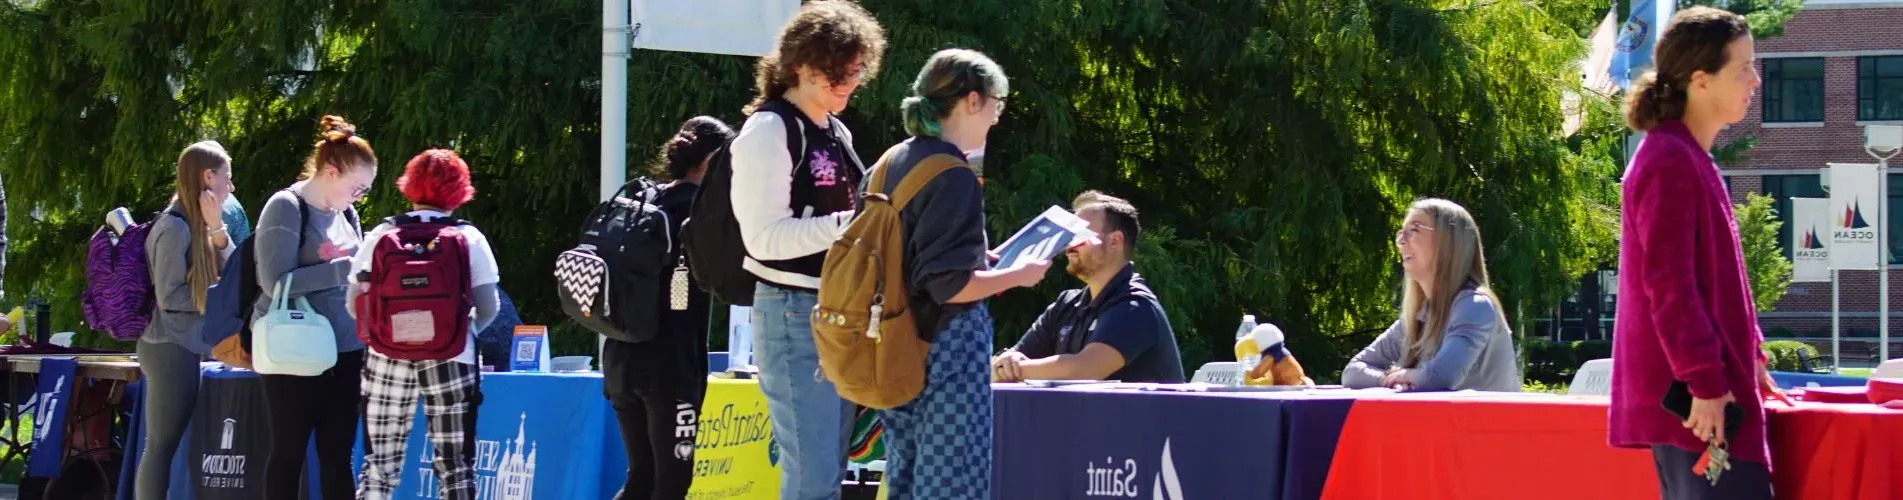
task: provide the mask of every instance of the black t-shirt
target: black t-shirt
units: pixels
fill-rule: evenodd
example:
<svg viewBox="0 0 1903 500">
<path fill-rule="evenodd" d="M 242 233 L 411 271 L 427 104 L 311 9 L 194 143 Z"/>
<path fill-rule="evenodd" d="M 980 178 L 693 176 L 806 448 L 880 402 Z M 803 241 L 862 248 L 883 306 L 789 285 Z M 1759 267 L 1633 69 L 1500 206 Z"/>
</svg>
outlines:
<svg viewBox="0 0 1903 500">
<path fill-rule="evenodd" d="M 864 167 L 851 150 L 850 133 L 839 119 L 828 117 L 828 128 L 822 128 L 789 104 L 773 108 L 784 119 L 796 119 L 803 133 L 805 156 L 794 158 L 789 207 L 794 216 L 803 218 L 853 210 L 864 176 Z M 762 262 L 770 268 L 815 277 L 819 276 L 826 253 L 820 253 L 784 261 Z"/>
<path fill-rule="evenodd" d="M 1105 289 L 1101 297 L 1091 298 L 1087 287 L 1064 292 L 1040 316 L 1014 349 L 1033 359 L 1081 352 L 1088 343 L 1101 343 L 1117 350 L 1125 360 L 1125 366 L 1111 375 L 1108 379 L 1129 382 L 1181 383 L 1186 381 L 1178 347 L 1168 318 L 1155 295 L 1131 265 L 1126 265 Z"/>
</svg>

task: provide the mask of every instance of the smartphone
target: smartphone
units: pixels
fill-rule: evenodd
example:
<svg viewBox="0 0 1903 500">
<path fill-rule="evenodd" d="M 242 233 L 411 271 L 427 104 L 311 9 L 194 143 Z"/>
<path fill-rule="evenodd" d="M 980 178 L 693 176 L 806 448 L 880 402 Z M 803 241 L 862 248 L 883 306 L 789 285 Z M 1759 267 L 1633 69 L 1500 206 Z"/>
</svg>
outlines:
<svg viewBox="0 0 1903 500">
<path fill-rule="evenodd" d="M 1682 421 L 1689 419 L 1693 398 L 1686 383 L 1679 381 L 1673 381 L 1662 401 L 1662 407 Z M 1743 411 L 1735 402 L 1725 404 L 1724 413 L 1724 431 L 1727 443 L 1735 438 L 1744 416 Z"/>
</svg>

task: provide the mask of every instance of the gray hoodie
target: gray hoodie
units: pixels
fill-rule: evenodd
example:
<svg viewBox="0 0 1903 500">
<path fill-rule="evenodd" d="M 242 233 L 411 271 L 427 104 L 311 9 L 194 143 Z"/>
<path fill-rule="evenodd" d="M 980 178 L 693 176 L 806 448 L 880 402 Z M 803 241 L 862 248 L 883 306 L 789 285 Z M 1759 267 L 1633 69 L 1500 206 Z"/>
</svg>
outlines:
<svg viewBox="0 0 1903 500">
<path fill-rule="evenodd" d="M 1485 295 L 1476 293 L 1473 288 L 1462 289 L 1452 303 L 1440 348 L 1419 360 L 1417 366 L 1409 367 L 1415 371 L 1413 390 L 1472 390 L 1506 392 L 1521 392 L 1522 384 L 1510 330 L 1500 320 L 1496 305 Z M 1342 373 L 1342 385 L 1352 388 L 1375 387 L 1388 369 L 1399 365 L 1405 349 L 1405 332 L 1402 322 L 1396 321 L 1390 328 L 1351 360 Z"/>
<path fill-rule="evenodd" d="M 175 344 L 202 355 L 209 354 L 211 348 L 192 332 L 203 318 L 194 303 L 189 277 L 191 231 L 179 204 L 175 199 L 153 222 L 145 243 L 148 266 L 157 304 L 152 319 L 140 337 L 143 342 Z M 223 257 L 229 257 L 234 245 L 230 245 L 221 252 Z"/>
<path fill-rule="evenodd" d="M 253 238 L 258 281 L 262 290 L 254 307 L 252 319 L 262 317 L 268 310 L 279 282 L 286 277 L 292 278 L 290 298 L 305 297 L 316 312 L 328 320 L 335 333 L 339 352 L 350 352 L 363 349 L 364 345 L 357 337 L 355 319 L 346 311 L 346 295 L 351 259 L 362 242 L 361 229 L 354 222 L 354 209 L 332 212 L 308 206 L 293 193 L 300 191 L 305 183 L 301 182 L 275 194 L 263 206 Z M 308 213 L 308 224 L 303 222 L 304 213 Z M 299 245 L 301 232 L 303 244 Z"/>
</svg>

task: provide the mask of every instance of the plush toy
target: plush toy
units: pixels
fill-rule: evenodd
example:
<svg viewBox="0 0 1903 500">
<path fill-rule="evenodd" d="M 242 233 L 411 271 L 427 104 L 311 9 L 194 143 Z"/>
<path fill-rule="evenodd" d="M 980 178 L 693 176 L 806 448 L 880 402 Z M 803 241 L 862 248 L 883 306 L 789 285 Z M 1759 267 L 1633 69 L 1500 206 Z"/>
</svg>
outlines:
<svg viewBox="0 0 1903 500">
<path fill-rule="evenodd" d="M 1306 377 L 1303 368 L 1287 349 L 1283 332 L 1273 324 L 1264 323 L 1256 327 L 1252 332 L 1237 343 L 1236 348 L 1237 359 L 1247 359 L 1252 355 L 1260 355 L 1260 360 L 1256 366 L 1248 367 L 1244 379 L 1247 385 L 1267 386 L 1274 385 L 1313 385 L 1312 381 Z"/>
</svg>

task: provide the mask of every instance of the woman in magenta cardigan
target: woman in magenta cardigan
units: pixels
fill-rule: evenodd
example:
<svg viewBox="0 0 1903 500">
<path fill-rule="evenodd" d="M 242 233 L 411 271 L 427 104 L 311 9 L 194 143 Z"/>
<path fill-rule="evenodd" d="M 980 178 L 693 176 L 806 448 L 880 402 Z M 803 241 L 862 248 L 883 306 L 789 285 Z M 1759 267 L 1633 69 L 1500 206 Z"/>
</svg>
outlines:
<svg viewBox="0 0 1903 500">
<path fill-rule="evenodd" d="M 1612 446 L 1652 449 L 1664 499 L 1748 499 L 1772 497 L 1761 391 L 1774 391 L 1759 347 L 1762 343 L 1726 186 L 1708 151 L 1722 128 L 1743 118 L 1760 83 L 1746 18 L 1723 10 L 1695 7 L 1678 12 L 1656 45 L 1655 70 L 1637 79 L 1626 98 L 1625 113 L 1629 127 L 1646 133 L 1624 177 L 1620 274 L 1609 428 Z M 1715 485 L 1692 470 L 1712 439 L 1724 444 L 1724 406 L 1730 402 L 1742 409 L 1743 421 L 1728 445 L 1731 466 Z M 1689 419 L 1682 420 L 1663 408 L 1661 402 L 1673 382 L 1685 382 L 1693 398 Z"/>
</svg>

